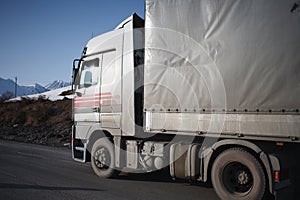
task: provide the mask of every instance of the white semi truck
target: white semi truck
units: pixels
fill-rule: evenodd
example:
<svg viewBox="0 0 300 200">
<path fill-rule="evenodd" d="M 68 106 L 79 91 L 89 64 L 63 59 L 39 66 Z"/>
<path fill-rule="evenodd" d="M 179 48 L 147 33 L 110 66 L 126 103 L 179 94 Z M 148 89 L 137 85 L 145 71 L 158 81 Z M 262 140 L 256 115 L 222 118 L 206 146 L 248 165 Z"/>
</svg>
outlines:
<svg viewBox="0 0 300 200">
<path fill-rule="evenodd" d="M 175 178 L 204 182 L 211 182 L 220 199 L 259 199 L 273 197 L 279 199 L 286 195 L 291 199 L 296 199 L 299 175 L 300 113 L 300 3 L 293 0 L 270 1 L 220 0 L 203 1 L 195 0 L 145 0 L 145 21 L 134 14 L 123 22 L 112 31 L 93 38 L 86 45 L 81 57 L 73 61 L 73 89 L 75 95 L 73 105 L 72 154 L 75 161 L 90 162 L 95 173 L 101 177 L 112 177 L 121 171 L 146 173 L 154 170 L 169 169 L 170 175 Z"/>
</svg>

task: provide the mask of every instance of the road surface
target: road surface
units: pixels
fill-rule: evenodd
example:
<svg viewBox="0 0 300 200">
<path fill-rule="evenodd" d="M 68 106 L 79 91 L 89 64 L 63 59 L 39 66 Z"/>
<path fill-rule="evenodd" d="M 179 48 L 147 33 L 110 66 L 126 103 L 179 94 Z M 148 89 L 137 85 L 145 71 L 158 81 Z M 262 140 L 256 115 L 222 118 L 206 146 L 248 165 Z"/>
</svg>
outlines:
<svg viewBox="0 0 300 200">
<path fill-rule="evenodd" d="M 71 151 L 67 149 L 49 147 L 37 145 L 19 143 L 0 140 L 0 193 L 1 199 L 28 199 L 32 200 L 36 199 L 43 200 L 69 199 L 75 200 L 84 199 L 88 200 L 97 199 L 113 200 L 140 199 L 147 200 L 160 199 L 185 200 L 189 199 L 206 200 L 218 199 L 213 189 L 208 187 L 195 185 L 183 182 L 174 182 L 168 177 L 148 175 L 122 175 L 115 179 L 104 179 L 96 177 L 93 173 L 89 164 L 83 164 L 73 161 L 71 157 Z"/>
</svg>

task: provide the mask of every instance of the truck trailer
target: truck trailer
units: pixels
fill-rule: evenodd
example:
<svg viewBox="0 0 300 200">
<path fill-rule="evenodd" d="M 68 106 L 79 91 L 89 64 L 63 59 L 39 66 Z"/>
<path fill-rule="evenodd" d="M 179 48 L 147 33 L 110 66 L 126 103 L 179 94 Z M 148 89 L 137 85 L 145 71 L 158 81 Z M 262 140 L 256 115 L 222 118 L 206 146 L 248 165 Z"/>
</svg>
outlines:
<svg viewBox="0 0 300 200">
<path fill-rule="evenodd" d="M 269 1 L 219 0 L 202 1 L 196 0 L 145 0 L 145 21 L 134 13 L 113 30 L 90 39 L 86 45 L 80 58 L 73 61 L 73 82 L 72 86 L 74 93 L 72 139 L 72 155 L 74 160 L 82 162 L 90 162 L 96 175 L 107 178 L 117 176 L 119 172 L 144 173 L 166 169 L 173 178 L 211 183 L 220 199 L 256 199 L 281 198 L 297 199 L 299 177 L 300 123 L 300 2 L 292 0 Z"/>
</svg>

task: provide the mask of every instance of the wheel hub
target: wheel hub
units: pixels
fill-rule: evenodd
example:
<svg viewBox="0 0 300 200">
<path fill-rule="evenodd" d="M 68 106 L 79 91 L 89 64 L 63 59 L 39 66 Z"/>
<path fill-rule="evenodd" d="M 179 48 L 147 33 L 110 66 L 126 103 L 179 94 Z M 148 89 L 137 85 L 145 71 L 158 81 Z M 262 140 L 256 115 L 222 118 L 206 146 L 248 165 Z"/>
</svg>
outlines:
<svg viewBox="0 0 300 200">
<path fill-rule="evenodd" d="M 249 179 L 249 178 L 248 174 L 244 171 L 239 171 L 237 174 L 237 182 L 242 185 L 244 185 L 248 183 Z"/>
<path fill-rule="evenodd" d="M 240 163 L 236 162 L 232 162 L 225 167 L 223 173 L 223 181 L 225 186 L 230 192 L 241 195 L 246 193 L 250 191 L 250 190 L 253 185 L 253 178 L 251 173 L 248 168 L 244 165 Z"/>
<path fill-rule="evenodd" d="M 100 148 L 95 152 L 95 156 L 94 157 L 96 166 L 101 169 L 105 168 L 109 168 L 108 167 L 110 163 L 109 156 L 109 152 L 104 148 Z"/>
</svg>

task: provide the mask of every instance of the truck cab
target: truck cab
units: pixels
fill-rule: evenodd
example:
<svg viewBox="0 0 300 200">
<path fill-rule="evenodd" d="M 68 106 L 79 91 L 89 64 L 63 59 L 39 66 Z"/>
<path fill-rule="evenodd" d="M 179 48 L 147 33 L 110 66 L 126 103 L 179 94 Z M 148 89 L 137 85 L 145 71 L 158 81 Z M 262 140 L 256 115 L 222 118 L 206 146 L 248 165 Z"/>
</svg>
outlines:
<svg viewBox="0 0 300 200">
<path fill-rule="evenodd" d="M 73 159 L 85 162 L 87 153 L 85 152 L 87 148 L 91 152 L 91 147 L 87 144 L 92 142 L 93 134 L 101 130 L 102 134 L 108 133 L 112 136 L 131 135 L 135 135 L 135 123 L 141 119 L 135 119 L 135 103 L 137 103 L 141 110 L 142 102 L 134 97 L 141 96 L 143 90 L 138 88 L 139 82 L 143 81 L 141 75 L 144 47 L 144 35 L 143 31 L 144 22 L 137 14 L 133 14 L 129 18 L 125 20 L 112 31 L 103 34 L 91 39 L 84 48 L 81 58 L 74 61 L 78 61 L 78 66 L 73 65 L 73 88 L 75 96 L 73 103 L 73 118 L 74 122 L 73 131 Z M 135 75 L 140 77 L 134 80 Z M 138 124 L 143 125 L 139 121 Z"/>
</svg>

